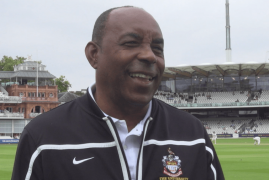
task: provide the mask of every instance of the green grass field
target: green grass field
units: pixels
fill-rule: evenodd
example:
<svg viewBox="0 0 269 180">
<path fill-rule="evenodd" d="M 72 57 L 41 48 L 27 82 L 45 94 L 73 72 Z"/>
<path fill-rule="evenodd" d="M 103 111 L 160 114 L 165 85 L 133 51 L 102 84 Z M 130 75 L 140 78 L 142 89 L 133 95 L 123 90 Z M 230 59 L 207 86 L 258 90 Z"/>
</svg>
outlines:
<svg viewBox="0 0 269 180">
<path fill-rule="evenodd" d="M 0 145 L 0 180 L 10 180 L 11 178 L 12 171 L 15 157 L 17 145 Z"/>
<path fill-rule="evenodd" d="M 261 138 L 261 145 L 253 145 L 254 141 L 250 138 L 245 138 L 243 139 L 217 139 L 217 143 L 215 146 L 217 153 L 221 163 L 226 180 L 269 180 L 269 138 Z M 10 180 L 15 156 L 16 149 L 17 145 L 0 145 L 0 180 Z"/>
<path fill-rule="evenodd" d="M 239 139 L 217 139 L 217 143 L 215 146 L 216 151 L 220 160 L 225 177 L 226 180 L 269 180 L 269 138 L 261 138 L 261 144 L 254 146 L 254 142 L 252 138 L 241 138 Z"/>
</svg>

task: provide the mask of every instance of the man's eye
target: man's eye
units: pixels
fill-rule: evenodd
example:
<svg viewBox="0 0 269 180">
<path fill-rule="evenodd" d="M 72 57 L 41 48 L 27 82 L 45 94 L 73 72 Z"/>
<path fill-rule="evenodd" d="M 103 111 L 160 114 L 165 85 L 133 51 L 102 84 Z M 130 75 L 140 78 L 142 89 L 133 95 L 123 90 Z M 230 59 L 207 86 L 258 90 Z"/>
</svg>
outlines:
<svg viewBox="0 0 269 180">
<path fill-rule="evenodd" d="M 124 45 L 131 46 L 139 44 L 135 41 L 128 41 L 130 42 L 125 42 Z"/>
<path fill-rule="evenodd" d="M 159 51 L 159 52 L 163 52 L 163 48 L 159 47 L 153 47 L 153 49 Z"/>
</svg>

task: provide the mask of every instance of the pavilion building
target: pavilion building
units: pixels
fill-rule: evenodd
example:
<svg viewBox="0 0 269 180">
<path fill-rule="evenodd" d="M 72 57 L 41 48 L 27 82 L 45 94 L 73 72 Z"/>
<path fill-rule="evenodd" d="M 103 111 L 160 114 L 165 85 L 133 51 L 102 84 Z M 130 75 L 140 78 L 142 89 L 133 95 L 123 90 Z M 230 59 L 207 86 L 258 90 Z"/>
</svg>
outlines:
<svg viewBox="0 0 269 180">
<path fill-rule="evenodd" d="M 53 80 L 56 77 L 46 70 L 46 66 L 39 62 L 30 60 L 18 65 L 14 67 L 14 71 L 0 71 L 0 79 L 1 83 L 0 88 L 0 136 L 13 137 L 16 135 L 19 136 L 26 124 L 33 118 L 58 106 L 59 105 L 58 98 L 58 89 Z"/>
</svg>

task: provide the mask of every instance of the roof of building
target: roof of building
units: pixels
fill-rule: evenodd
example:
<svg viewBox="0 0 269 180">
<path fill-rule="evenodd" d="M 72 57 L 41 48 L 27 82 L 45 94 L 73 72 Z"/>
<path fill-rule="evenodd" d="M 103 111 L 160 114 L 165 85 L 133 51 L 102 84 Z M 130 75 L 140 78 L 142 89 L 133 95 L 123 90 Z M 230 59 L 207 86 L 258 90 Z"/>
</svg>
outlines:
<svg viewBox="0 0 269 180">
<path fill-rule="evenodd" d="M 37 72 L 35 71 L 18 71 L 13 73 L 11 77 L 35 77 L 37 76 Z M 38 71 L 38 78 L 56 78 L 55 76 L 46 71 Z"/>
<path fill-rule="evenodd" d="M 0 78 L 10 78 L 14 73 L 14 71 L 0 71 Z"/>
<path fill-rule="evenodd" d="M 215 64 L 205 63 L 198 65 L 188 65 L 184 64 L 172 67 L 166 67 L 164 73 L 163 77 L 171 77 L 178 74 L 188 77 L 191 77 L 192 73 L 197 72 L 206 76 L 207 75 L 214 71 L 216 71 L 220 74 L 224 75 L 225 74 L 231 70 L 244 71 L 246 75 L 248 70 L 249 73 L 254 72 L 255 72 L 255 75 L 259 75 L 259 73 L 269 72 L 269 63 L 248 62 L 244 63 L 224 62 L 226 63 L 219 64 Z"/>
<path fill-rule="evenodd" d="M 56 78 L 55 76 L 50 73 L 46 70 L 45 69 L 46 66 L 41 64 L 38 64 L 39 69 L 38 71 L 37 70 L 36 65 L 37 67 L 37 62 L 35 61 L 26 61 L 16 66 L 14 66 L 14 71 L 0 71 L 0 78 L 7 78 L 5 79 L 18 77 L 25 78 L 35 78 L 37 77 L 37 73 L 38 72 L 38 77 L 38 78 L 42 78 L 51 79 Z M 25 66 L 27 67 L 24 67 Z"/>
<path fill-rule="evenodd" d="M 19 66 L 37 66 L 37 61 L 24 61 L 23 63 L 18 65 Z M 38 63 L 38 67 L 39 66 L 45 67 L 45 65 Z"/>
<path fill-rule="evenodd" d="M 61 92 L 63 93 L 58 93 L 58 101 L 61 102 L 68 102 L 73 100 L 79 97 L 79 96 L 73 93 L 67 92 Z"/>
</svg>

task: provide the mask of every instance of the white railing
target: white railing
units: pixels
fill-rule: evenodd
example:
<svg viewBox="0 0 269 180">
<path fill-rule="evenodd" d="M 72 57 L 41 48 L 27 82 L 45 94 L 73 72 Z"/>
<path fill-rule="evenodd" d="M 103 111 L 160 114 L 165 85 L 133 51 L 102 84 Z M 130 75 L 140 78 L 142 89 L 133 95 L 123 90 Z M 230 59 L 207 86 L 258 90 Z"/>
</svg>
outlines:
<svg viewBox="0 0 269 180">
<path fill-rule="evenodd" d="M 168 103 L 169 104 L 175 107 L 218 107 L 235 106 L 262 106 L 267 105 L 267 106 L 269 105 L 269 101 L 262 101 L 258 102 L 233 102 L 217 103 L 189 103 L 185 104 L 173 103 L 174 102 Z"/>
<path fill-rule="evenodd" d="M 0 119 L 24 119 L 24 113 L 11 113 L 5 110 L 4 113 L 0 113 Z"/>
<path fill-rule="evenodd" d="M 0 103 L 22 103 L 22 98 L 17 96 L 0 96 Z"/>
<path fill-rule="evenodd" d="M 30 117 L 33 118 L 43 113 L 30 113 Z"/>
</svg>

